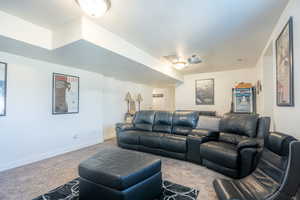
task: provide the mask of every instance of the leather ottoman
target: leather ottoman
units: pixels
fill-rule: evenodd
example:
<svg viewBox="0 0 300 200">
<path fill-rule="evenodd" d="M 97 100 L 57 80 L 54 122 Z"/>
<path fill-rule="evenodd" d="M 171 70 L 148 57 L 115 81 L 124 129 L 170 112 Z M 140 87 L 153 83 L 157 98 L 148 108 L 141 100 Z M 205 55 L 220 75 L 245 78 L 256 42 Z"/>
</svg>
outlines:
<svg viewBox="0 0 300 200">
<path fill-rule="evenodd" d="M 80 185 L 80 200 L 152 200 L 161 195 L 162 189 L 161 160 L 154 157 L 154 156 L 132 151 L 115 148 L 103 148 L 96 154 L 84 161 L 79 165 Z"/>
</svg>

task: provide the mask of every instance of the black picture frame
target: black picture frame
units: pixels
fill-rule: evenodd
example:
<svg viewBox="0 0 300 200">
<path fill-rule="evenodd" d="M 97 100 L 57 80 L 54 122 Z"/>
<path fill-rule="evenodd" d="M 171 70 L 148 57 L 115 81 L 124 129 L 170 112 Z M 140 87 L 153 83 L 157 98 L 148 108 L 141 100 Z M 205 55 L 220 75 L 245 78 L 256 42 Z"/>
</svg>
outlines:
<svg viewBox="0 0 300 200">
<path fill-rule="evenodd" d="M 55 115 L 72 114 L 78 114 L 79 112 L 80 90 L 80 77 L 76 76 L 70 75 L 59 73 L 53 73 L 52 78 L 52 114 Z M 55 94 L 56 85 L 55 78 L 57 76 L 62 76 L 74 78 L 78 79 L 77 97 L 77 111 L 73 112 L 59 112 L 55 111 L 55 106 L 56 108 L 55 102 L 56 104 L 55 97 L 56 92 Z"/>
<path fill-rule="evenodd" d="M 195 104 L 198 105 L 214 105 L 215 103 L 215 93 L 214 95 L 215 86 L 214 79 L 212 78 L 210 79 L 201 79 L 195 80 Z M 211 91 L 204 91 L 207 94 L 200 94 L 199 95 L 200 91 L 198 91 L 197 83 L 203 81 L 211 81 L 210 90 Z M 201 100 L 197 100 L 201 97 L 199 96 L 204 96 L 204 98 L 209 99 L 211 99 L 207 102 L 204 101 L 206 100 L 199 101 Z M 203 93 L 203 90 L 202 92 Z"/>
<path fill-rule="evenodd" d="M 276 100 L 277 106 L 282 107 L 291 107 L 295 106 L 294 91 L 294 59 L 293 38 L 293 19 L 291 16 L 281 32 L 277 38 L 275 43 L 276 51 Z M 280 87 L 280 83 L 282 85 L 280 82 L 279 77 L 283 75 L 278 72 L 283 70 L 279 68 L 281 67 L 282 69 L 282 65 L 283 64 L 279 63 L 279 59 L 282 63 L 284 60 L 284 62 L 288 61 L 289 66 L 288 73 L 289 73 L 287 78 L 289 79 L 288 84 L 288 89 L 289 93 L 288 98 L 288 102 L 283 102 L 282 97 L 281 97 L 283 93 L 282 91 L 281 93 L 282 87 Z M 285 61 L 279 54 L 283 52 L 281 44 L 281 49 L 279 49 L 279 42 L 283 39 L 284 35 L 284 34 L 287 30 L 289 31 L 288 36 L 288 54 L 289 55 L 285 56 Z"/>
<path fill-rule="evenodd" d="M 3 105 L 4 107 L 3 112 L 4 113 L 0 113 L 0 116 L 6 116 L 6 112 L 7 100 L 7 66 L 8 64 L 4 62 L 0 62 L 0 65 L 4 65 L 4 97 L 3 102 L 4 100 Z"/>
</svg>

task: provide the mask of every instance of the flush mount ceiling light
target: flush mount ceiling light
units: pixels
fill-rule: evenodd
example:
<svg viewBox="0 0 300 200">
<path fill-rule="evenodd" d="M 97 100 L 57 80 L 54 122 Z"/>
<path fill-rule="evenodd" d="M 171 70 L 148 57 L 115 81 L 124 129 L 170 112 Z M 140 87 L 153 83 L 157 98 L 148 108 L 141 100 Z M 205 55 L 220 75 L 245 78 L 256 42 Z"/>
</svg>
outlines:
<svg viewBox="0 0 300 200">
<path fill-rule="evenodd" d="M 79 6 L 80 6 L 83 11 L 92 17 L 100 17 L 104 15 L 108 10 L 110 8 L 111 4 L 109 0 L 75 0 Z"/>
<path fill-rule="evenodd" d="M 174 68 L 178 69 L 176 70 L 181 70 L 185 68 L 186 66 L 187 68 L 187 63 L 183 61 L 179 61 L 174 63 Z"/>
</svg>

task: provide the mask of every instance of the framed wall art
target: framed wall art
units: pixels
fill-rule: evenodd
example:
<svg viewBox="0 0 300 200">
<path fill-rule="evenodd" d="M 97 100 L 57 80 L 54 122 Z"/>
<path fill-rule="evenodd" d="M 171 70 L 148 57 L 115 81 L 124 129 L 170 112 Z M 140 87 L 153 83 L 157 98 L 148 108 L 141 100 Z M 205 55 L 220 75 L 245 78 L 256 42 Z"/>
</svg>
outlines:
<svg viewBox="0 0 300 200">
<path fill-rule="evenodd" d="M 278 37 L 276 41 L 276 88 L 277 102 L 277 106 L 294 106 L 294 91 L 293 68 L 294 63 L 293 60 L 293 18 L 290 18 L 288 22 L 284 27 L 282 31 Z"/>
<path fill-rule="evenodd" d="M 70 114 L 79 113 L 79 77 L 68 75 L 56 73 L 53 73 L 53 94 L 52 113 L 55 114 Z"/>
<path fill-rule="evenodd" d="M 6 103 L 7 85 L 7 64 L 2 62 L 0 62 L 0 116 L 5 116 L 6 114 Z"/>
<path fill-rule="evenodd" d="M 214 103 L 214 79 L 204 79 L 200 80 L 196 80 L 195 83 L 195 89 L 196 105 L 213 105 Z"/>
</svg>

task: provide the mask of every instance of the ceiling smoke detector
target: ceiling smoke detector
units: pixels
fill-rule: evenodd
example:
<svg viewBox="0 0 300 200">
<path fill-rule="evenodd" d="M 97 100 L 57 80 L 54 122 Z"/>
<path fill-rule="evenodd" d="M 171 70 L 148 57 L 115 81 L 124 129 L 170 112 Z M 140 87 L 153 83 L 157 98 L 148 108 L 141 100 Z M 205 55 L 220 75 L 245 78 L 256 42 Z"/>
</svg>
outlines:
<svg viewBox="0 0 300 200">
<path fill-rule="evenodd" d="M 109 9 L 111 5 L 110 0 L 75 0 L 76 2 L 84 12 L 88 14 L 89 16 L 94 17 L 100 17 L 104 15 Z"/>
</svg>

